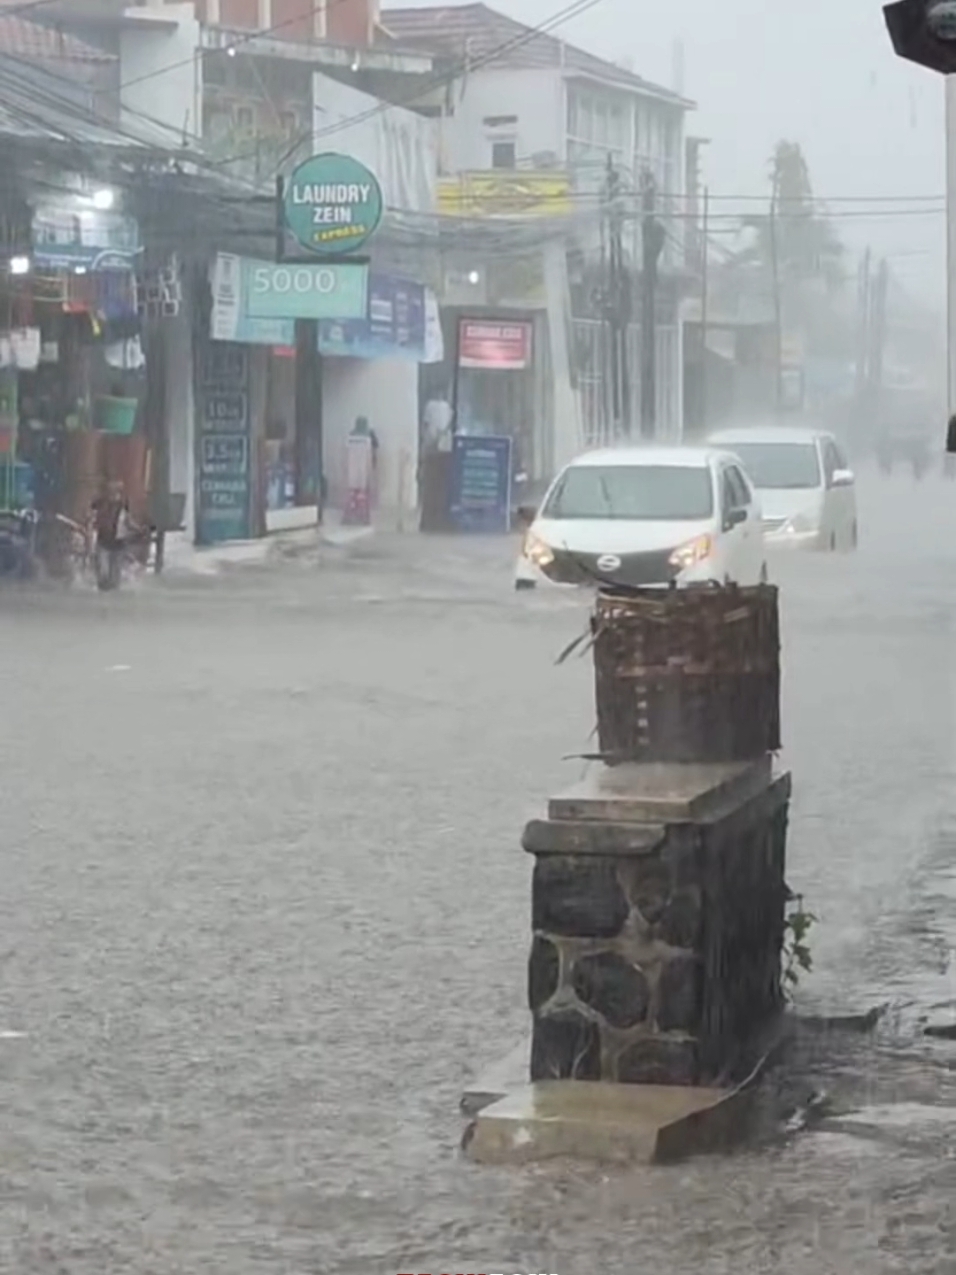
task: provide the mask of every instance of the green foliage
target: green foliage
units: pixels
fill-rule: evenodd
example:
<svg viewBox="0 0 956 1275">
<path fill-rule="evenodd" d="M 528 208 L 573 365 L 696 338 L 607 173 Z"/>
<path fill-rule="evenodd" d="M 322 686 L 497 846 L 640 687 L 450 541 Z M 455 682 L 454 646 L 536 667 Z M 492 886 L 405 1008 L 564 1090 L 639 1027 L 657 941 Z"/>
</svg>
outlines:
<svg viewBox="0 0 956 1275">
<path fill-rule="evenodd" d="M 788 890 L 788 903 L 792 906 L 786 916 L 782 959 L 784 988 L 785 995 L 790 996 L 798 984 L 801 973 L 809 973 L 812 969 L 812 955 L 807 942 L 808 935 L 817 920 L 816 916 L 804 909 L 803 896 L 793 894 Z"/>
</svg>

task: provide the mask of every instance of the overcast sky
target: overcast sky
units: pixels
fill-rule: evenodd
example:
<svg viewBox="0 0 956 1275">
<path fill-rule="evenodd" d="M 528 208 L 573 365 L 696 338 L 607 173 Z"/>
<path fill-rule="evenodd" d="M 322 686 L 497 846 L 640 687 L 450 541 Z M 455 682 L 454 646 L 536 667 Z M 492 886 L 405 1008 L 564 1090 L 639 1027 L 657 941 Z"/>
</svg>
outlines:
<svg viewBox="0 0 956 1275">
<path fill-rule="evenodd" d="M 600 0 L 587 14 L 556 29 L 555 33 L 614 61 L 628 56 L 638 74 L 671 85 L 675 40 L 685 45 L 684 92 L 699 104 L 687 130 L 710 137 L 705 173 L 713 195 L 754 194 L 768 191 L 768 157 L 780 137 L 803 144 L 817 195 L 831 197 L 938 196 L 944 191 L 943 78 L 895 58 L 886 32 L 879 0 Z M 945 237 L 942 215 L 902 215 L 920 204 L 914 199 L 903 205 L 839 203 L 841 232 L 855 253 L 870 243 L 877 252 L 894 254 L 893 267 L 914 286 L 940 295 Z M 567 0 L 488 0 L 494 6 L 531 25 L 542 22 L 566 5 Z"/>
</svg>

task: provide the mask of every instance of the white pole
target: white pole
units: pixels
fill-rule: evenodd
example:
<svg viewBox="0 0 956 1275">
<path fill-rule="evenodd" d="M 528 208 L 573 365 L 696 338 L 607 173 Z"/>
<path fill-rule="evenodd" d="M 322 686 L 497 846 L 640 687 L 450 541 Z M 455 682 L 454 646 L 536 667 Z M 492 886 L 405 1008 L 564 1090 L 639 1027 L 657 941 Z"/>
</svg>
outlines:
<svg viewBox="0 0 956 1275">
<path fill-rule="evenodd" d="M 945 81 L 946 107 L 946 172 L 947 214 L 947 377 L 948 417 L 956 416 L 956 75 L 947 75 Z"/>
</svg>

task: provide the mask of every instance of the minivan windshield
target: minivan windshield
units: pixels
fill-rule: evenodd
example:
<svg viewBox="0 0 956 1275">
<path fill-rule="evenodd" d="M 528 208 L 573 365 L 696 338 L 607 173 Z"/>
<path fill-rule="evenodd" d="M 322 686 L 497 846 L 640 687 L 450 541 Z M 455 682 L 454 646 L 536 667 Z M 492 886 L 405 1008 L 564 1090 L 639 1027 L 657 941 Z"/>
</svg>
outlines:
<svg viewBox="0 0 956 1275">
<path fill-rule="evenodd" d="M 816 445 L 811 442 L 736 442 L 726 445 L 742 462 L 753 484 L 758 490 L 811 489 L 821 486 L 820 468 Z"/>
<path fill-rule="evenodd" d="M 542 516 L 554 519 L 693 521 L 707 519 L 712 515 L 714 501 L 710 469 L 703 467 L 653 465 L 612 466 L 576 465 L 570 467 L 559 481 L 542 511 Z"/>
</svg>

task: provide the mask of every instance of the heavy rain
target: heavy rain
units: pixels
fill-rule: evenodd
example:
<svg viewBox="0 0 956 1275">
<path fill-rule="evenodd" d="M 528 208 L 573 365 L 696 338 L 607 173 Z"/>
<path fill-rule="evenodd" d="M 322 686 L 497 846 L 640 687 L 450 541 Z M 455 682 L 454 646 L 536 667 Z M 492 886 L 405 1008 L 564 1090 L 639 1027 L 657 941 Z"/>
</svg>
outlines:
<svg viewBox="0 0 956 1275">
<path fill-rule="evenodd" d="M 424 1273 L 940 1275 L 956 1270 L 956 687 L 953 676 L 956 475 L 956 8 L 950 0 L 814 1 L 769 14 L 745 0 L 633 6 L 621 0 L 528 0 L 380 8 L 376 0 L 6 0 L 0 6 L 0 684 L 0 1275 L 420 1275 Z M 314 224 L 343 220 L 351 235 L 315 250 Z"/>
</svg>

